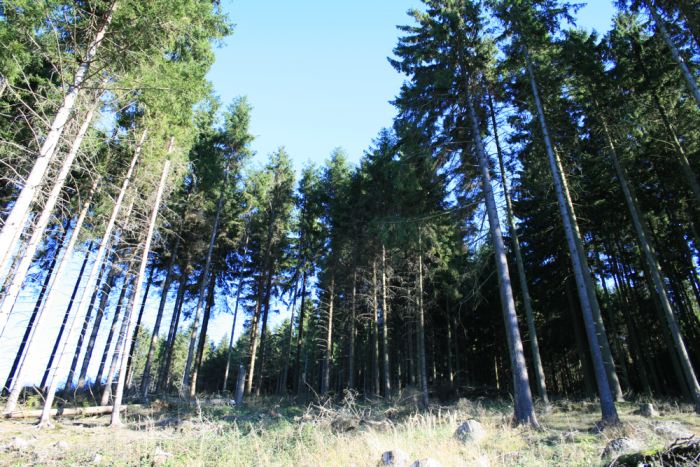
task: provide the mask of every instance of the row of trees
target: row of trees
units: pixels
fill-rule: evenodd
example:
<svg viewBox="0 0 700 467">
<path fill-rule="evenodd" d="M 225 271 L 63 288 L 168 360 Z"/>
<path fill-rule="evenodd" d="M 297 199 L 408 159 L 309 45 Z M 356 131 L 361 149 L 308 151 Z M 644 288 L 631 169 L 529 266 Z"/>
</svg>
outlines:
<svg viewBox="0 0 700 467">
<path fill-rule="evenodd" d="M 392 128 L 381 131 L 356 167 L 339 148 L 322 167 L 307 165 L 297 177 L 285 149 L 278 149 L 261 167 L 251 166 L 250 106 L 241 98 L 222 110 L 204 80 L 212 40 L 227 34 L 226 22 L 209 2 L 181 1 L 176 8 L 113 2 L 5 8 L 3 37 L 20 30 L 11 55 L 3 58 L 3 96 L 2 161 L 16 169 L 3 179 L 3 297 L 0 326 L 25 327 L 6 386 L 9 395 L 5 411 L 12 411 L 25 384 L 33 377 L 22 370 L 40 332 L 58 335 L 41 389 L 46 390 L 45 423 L 68 357 L 73 357 L 65 392 L 99 386 L 102 406 L 113 398 L 113 423 L 117 423 L 124 390 L 145 401 L 151 393 L 175 390 L 190 398 L 199 391 L 234 390 L 241 394 L 333 394 L 350 387 L 368 396 L 390 396 L 407 387 L 417 387 L 421 403 L 458 394 L 513 393 L 516 422 L 538 426 L 532 398 L 548 402 L 550 395 L 599 397 L 603 423 L 618 423 L 615 403 L 633 393 L 687 397 L 700 412 L 700 390 L 695 372 L 700 339 L 699 217 L 700 187 L 697 182 L 700 106 L 697 83 L 698 38 L 696 9 L 672 0 L 620 3 L 612 28 L 604 37 L 569 26 L 576 8 L 556 0 L 425 0 L 425 10 L 412 11 L 389 63 L 407 78 L 394 102 L 399 111 Z M 59 311 L 53 293 L 78 244 L 86 252 L 68 308 Z M 207 340 L 208 326 L 217 310 L 231 311 L 233 324 L 227 338 L 216 346 Z M 12 309 L 21 293 L 31 293 L 37 303 L 27 324 L 12 317 Z M 145 304 L 157 289 L 159 298 L 153 329 L 142 327 Z M 108 333 L 98 372 L 93 377 L 90 364 L 97 337 Z M 167 13 L 169 19 L 144 32 L 129 21 Z M 60 329 L 40 329 L 46 313 L 64 314 Z M 110 126 L 92 125 L 96 113 L 115 118 Z M 289 312 L 289 319 L 273 330 L 274 313 Z M 244 333 L 235 340 L 236 324 L 244 321 Z M 100 324 L 112 312 L 111 329 Z"/>
</svg>

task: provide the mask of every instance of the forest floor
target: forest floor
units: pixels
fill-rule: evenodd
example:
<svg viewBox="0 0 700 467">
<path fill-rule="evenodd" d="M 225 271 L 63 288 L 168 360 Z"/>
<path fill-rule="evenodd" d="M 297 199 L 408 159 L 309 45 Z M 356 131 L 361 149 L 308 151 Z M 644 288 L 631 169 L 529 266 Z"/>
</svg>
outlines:
<svg viewBox="0 0 700 467">
<path fill-rule="evenodd" d="M 700 435 L 700 418 L 692 412 L 692 406 L 660 401 L 653 403 L 659 414 L 651 419 L 638 415 L 638 403 L 619 403 L 622 427 L 595 430 L 600 407 L 592 401 L 556 401 L 538 415 L 542 430 L 510 426 L 512 407 L 503 400 L 462 399 L 451 405 L 433 405 L 429 411 L 417 411 L 412 397 L 396 400 L 392 404 L 357 402 L 348 397 L 341 403 L 295 405 L 290 400 L 268 398 L 251 401 L 240 407 L 230 407 L 224 398 L 204 399 L 195 404 L 158 401 L 150 406 L 133 409 L 125 417 L 127 422 L 122 428 L 109 428 L 109 415 L 58 420 L 52 428 L 36 429 L 34 420 L 0 420 L 0 465 L 226 465 L 371 466 L 379 464 L 385 451 L 402 450 L 408 455 L 406 466 L 418 459 L 431 458 L 445 466 L 458 465 L 492 466 L 509 465 L 610 465 L 611 457 L 601 457 L 606 445 L 613 439 L 627 437 L 642 450 L 664 449 L 680 434 Z M 467 419 L 478 419 L 484 430 L 482 439 L 463 441 L 454 436 L 456 429 Z"/>
</svg>

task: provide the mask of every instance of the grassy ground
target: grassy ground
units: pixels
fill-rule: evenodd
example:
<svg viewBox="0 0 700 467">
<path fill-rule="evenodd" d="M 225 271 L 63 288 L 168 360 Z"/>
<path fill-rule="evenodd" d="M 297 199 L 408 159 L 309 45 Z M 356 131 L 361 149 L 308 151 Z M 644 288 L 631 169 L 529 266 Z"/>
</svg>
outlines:
<svg viewBox="0 0 700 467">
<path fill-rule="evenodd" d="M 408 402 L 363 404 L 348 400 L 343 403 L 300 407 L 279 399 L 267 399 L 252 402 L 241 408 L 218 405 L 225 401 L 204 401 L 196 405 L 174 403 L 158 404 L 129 413 L 124 428 L 108 428 L 109 416 L 60 420 L 54 428 L 38 430 L 33 425 L 34 421 L 0 420 L 0 465 L 230 465 L 367 466 L 376 465 L 384 451 L 395 449 L 406 451 L 412 460 L 430 457 L 446 465 L 607 465 L 610 461 L 601 460 L 601 452 L 609 440 L 623 436 L 637 440 L 646 449 L 663 448 L 671 439 L 655 431 L 654 424 L 660 421 L 678 421 L 689 432 L 700 434 L 700 417 L 693 414 L 690 406 L 679 406 L 671 403 L 655 402 L 660 416 L 650 420 L 633 413 L 639 405 L 630 403 L 619 404 L 623 427 L 596 432 L 592 429 L 599 418 L 598 406 L 592 402 L 556 401 L 546 413 L 540 411 L 539 417 L 544 429 L 540 431 L 510 427 L 511 406 L 502 401 L 470 401 L 463 399 L 456 404 L 444 406 L 434 405 L 429 412 L 419 412 Z M 453 434 L 461 422 L 470 418 L 478 419 L 486 430 L 486 436 L 478 442 L 460 442 Z"/>
</svg>

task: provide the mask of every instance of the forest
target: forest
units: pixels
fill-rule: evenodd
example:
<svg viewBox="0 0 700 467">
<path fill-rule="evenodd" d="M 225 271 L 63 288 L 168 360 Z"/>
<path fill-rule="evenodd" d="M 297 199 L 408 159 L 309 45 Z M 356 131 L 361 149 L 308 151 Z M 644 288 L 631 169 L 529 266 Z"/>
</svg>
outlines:
<svg viewBox="0 0 700 467">
<path fill-rule="evenodd" d="M 302 406 L 310 401 L 385 400 L 413 393 L 417 414 L 454 400 L 506 400 L 512 425 L 541 429 L 540 417 L 562 400 L 594 401 L 598 427 L 620 426 L 620 407 L 632 400 L 670 400 L 700 414 L 700 133 L 700 3 L 696 0 L 616 0 L 611 29 L 603 35 L 576 26 L 577 5 L 560 0 L 423 0 L 422 8 L 409 11 L 388 62 L 404 79 L 393 100 L 397 117 L 377 133 L 357 163 L 341 147 L 330 152 L 325 163 L 295 167 L 284 146 L 269 155 L 256 155 L 251 146 L 255 103 L 243 96 L 223 103 L 207 78 L 216 47 L 236 29 L 217 0 L 7 0 L 0 2 L 0 344 L 3 355 L 3 413 L 7 419 L 34 406 L 39 427 L 51 427 L 55 415 L 74 407 L 91 407 L 108 414 L 111 426 L 126 425 L 125 406 L 172 398 L 190 404 L 218 393 L 238 406 L 275 397 Z M 213 318 L 226 314 L 230 328 L 219 342 L 208 336 Z"/>
</svg>

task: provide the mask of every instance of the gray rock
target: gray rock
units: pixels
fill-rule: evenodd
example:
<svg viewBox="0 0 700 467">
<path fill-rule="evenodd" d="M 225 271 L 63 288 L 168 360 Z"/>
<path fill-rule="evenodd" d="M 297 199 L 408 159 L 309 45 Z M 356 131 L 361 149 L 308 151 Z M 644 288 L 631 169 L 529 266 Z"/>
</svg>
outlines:
<svg viewBox="0 0 700 467">
<path fill-rule="evenodd" d="M 455 436 L 459 439 L 464 442 L 473 441 L 478 441 L 482 439 L 485 435 L 485 431 L 480 423 L 476 420 L 470 419 L 460 425 L 455 432 Z"/>
<path fill-rule="evenodd" d="M 391 422 L 387 420 L 361 420 L 360 424 L 376 431 L 380 431 L 381 432 L 390 430 L 393 426 Z"/>
<path fill-rule="evenodd" d="M 686 429 L 683 425 L 678 422 L 672 421 L 662 421 L 654 423 L 654 432 L 658 435 L 664 438 L 671 440 L 675 440 L 679 438 L 686 438 L 694 435 L 693 433 Z"/>
<path fill-rule="evenodd" d="M 423 458 L 425 459 L 416 460 L 416 461 L 412 463 L 410 467 L 442 467 L 442 464 L 438 461 L 432 458 Z"/>
<path fill-rule="evenodd" d="M 410 459 L 408 454 L 404 451 L 400 449 L 394 449 L 383 453 L 379 465 L 382 466 L 405 467 L 409 466 Z"/>
<path fill-rule="evenodd" d="M 640 451 L 641 447 L 637 441 L 632 439 L 623 437 L 614 439 L 608 442 L 603 451 L 601 458 L 608 458 L 615 457 L 622 454 Z"/>
<path fill-rule="evenodd" d="M 359 420 L 351 417 L 340 416 L 331 421 L 331 427 L 334 432 L 341 432 L 339 433 L 348 432 L 357 429 L 359 426 Z"/>
<path fill-rule="evenodd" d="M 658 413 L 655 409 L 652 403 L 644 403 L 640 405 L 640 407 L 639 412 L 642 416 L 650 418 L 657 417 Z"/>
<path fill-rule="evenodd" d="M 96 453 L 92 460 L 91 464 L 96 465 L 100 465 L 102 462 L 102 455 L 98 453 Z"/>
</svg>

